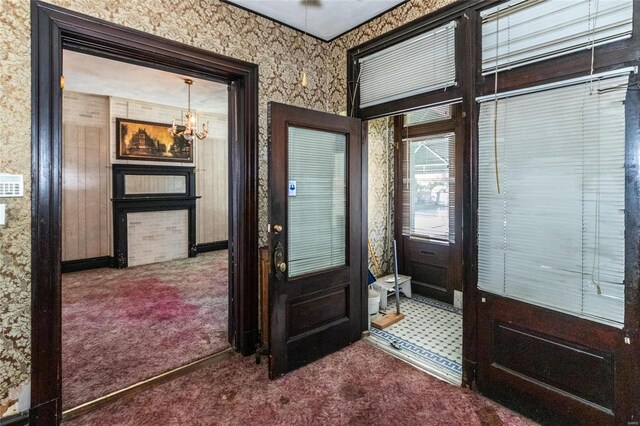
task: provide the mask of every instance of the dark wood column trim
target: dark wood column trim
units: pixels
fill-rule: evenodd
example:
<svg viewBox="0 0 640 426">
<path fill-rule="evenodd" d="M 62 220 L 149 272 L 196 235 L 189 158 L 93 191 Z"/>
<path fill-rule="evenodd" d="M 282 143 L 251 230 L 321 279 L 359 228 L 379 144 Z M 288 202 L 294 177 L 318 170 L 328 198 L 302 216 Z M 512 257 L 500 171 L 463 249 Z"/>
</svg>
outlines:
<svg viewBox="0 0 640 426">
<path fill-rule="evenodd" d="M 231 344 L 245 355 L 254 352 L 258 328 L 258 211 L 257 207 L 258 157 L 258 69 L 257 65 L 216 54 L 37 1 L 31 1 L 32 31 L 32 329 L 32 384 L 30 421 L 32 425 L 58 424 L 61 419 L 61 202 L 61 127 L 62 119 L 60 77 L 62 73 L 62 52 L 63 48 L 145 66 L 230 84 L 237 89 L 230 92 L 230 178 L 230 297 L 229 336 Z"/>
</svg>

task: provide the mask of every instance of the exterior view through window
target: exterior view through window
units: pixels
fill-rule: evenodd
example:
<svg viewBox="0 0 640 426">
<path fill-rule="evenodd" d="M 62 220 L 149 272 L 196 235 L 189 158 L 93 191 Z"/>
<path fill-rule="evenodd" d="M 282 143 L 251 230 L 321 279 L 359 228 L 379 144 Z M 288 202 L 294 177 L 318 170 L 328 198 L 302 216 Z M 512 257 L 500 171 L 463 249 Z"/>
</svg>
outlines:
<svg viewBox="0 0 640 426">
<path fill-rule="evenodd" d="M 403 209 L 403 234 L 407 236 L 425 238 L 447 242 L 454 242 L 454 201 L 455 175 L 454 171 L 455 155 L 455 135 L 452 131 L 402 139 L 404 204 Z M 450 118 L 449 106 L 423 109 L 405 115 L 405 126 L 435 122 L 441 120 L 446 120 Z"/>
<path fill-rule="evenodd" d="M 409 219 L 406 223 L 410 226 L 409 235 L 448 241 L 450 229 L 449 222 L 450 190 L 450 152 L 455 140 L 453 132 L 412 140 L 404 140 L 406 170 L 405 183 L 409 188 L 410 193 L 409 204 Z"/>
</svg>

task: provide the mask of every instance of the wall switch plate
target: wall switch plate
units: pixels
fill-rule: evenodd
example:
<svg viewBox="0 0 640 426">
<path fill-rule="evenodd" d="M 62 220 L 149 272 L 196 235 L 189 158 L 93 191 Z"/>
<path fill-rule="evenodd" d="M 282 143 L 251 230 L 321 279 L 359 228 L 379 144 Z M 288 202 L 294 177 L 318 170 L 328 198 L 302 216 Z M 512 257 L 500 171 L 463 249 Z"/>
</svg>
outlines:
<svg viewBox="0 0 640 426">
<path fill-rule="evenodd" d="M 463 305 L 463 293 L 460 291 L 454 290 L 454 307 L 460 309 L 462 309 Z"/>
</svg>

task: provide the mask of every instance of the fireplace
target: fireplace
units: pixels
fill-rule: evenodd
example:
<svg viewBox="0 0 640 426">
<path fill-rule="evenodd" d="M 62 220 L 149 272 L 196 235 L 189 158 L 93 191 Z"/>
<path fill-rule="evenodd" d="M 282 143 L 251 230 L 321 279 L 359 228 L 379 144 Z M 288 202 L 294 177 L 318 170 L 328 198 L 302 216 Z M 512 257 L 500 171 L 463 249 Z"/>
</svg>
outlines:
<svg viewBox="0 0 640 426">
<path fill-rule="evenodd" d="M 178 167 L 114 164 L 113 169 L 113 208 L 115 267 L 122 268 L 194 256 L 197 254 L 195 232 L 195 186 L 194 167 Z"/>
</svg>

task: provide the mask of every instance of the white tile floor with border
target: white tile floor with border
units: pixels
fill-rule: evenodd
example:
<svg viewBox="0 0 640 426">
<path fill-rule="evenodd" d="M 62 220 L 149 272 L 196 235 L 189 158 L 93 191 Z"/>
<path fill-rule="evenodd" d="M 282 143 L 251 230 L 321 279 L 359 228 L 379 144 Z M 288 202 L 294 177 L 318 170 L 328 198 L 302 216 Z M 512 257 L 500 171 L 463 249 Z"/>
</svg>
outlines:
<svg viewBox="0 0 640 426">
<path fill-rule="evenodd" d="M 412 364 L 424 371 L 453 384 L 460 386 L 462 382 L 462 310 L 435 300 L 414 294 L 411 298 L 401 297 L 401 312 L 405 315 L 405 319 L 383 330 L 379 330 L 371 327 L 368 339 L 371 343 L 395 356 Z M 390 297 L 387 313 L 395 310 L 395 299 Z M 392 343 L 402 349 L 393 348 Z"/>
</svg>

